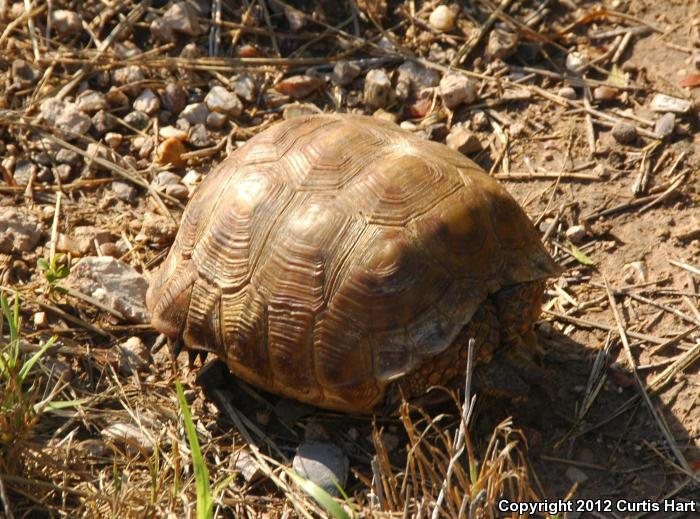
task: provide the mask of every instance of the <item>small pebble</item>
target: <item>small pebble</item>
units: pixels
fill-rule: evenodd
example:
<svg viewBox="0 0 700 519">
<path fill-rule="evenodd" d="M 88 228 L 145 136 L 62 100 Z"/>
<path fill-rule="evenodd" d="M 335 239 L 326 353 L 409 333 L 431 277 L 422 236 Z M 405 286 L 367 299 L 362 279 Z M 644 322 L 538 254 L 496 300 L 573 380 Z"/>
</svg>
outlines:
<svg viewBox="0 0 700 519">
<path fill-rule="evenodd" d="M 180 114 L 181 118 L 187 120 L 191 125 L 206 124 L 206 119 L 209 113 L 209 109 L 207 108 L 206 104 L 202 103 L 193 103 L 188 105 L 184 108 Z"/>
<path fill-rule="evenodd" d="M 183 141 L 187 140 L 187 132 L 173 126 L 161 126 L 159 129 L 159 135 L 161 139 L 165 139 L 174 138 Z"/>
<path fill-rule="evenodd" d="M 212 112 L 208 114 L 206 121 L 206 126 L 211 129 L 215 130 L 219 130 L 223 128 L 226 124 L 228 120 L 227 115 L 217 112 Z"/>
<path fill-rule="evenodd" d="M 117 198 L 130 204 L 135 203 L 137 195 L 137 191 L 132 185 L 128 183 L 123 181 L 116 180 L 111 183 L 111 189 L 114 194 Z"/>
<path fill-rule="evenodd" d="M 577 244 L 581 242 L 587 234 L 586 229 L 583 225 L 573 225 L 567 229 L 565 233 L 566 236 L 572 243 Z"/>
<path fill-rule="evenodd" d="M 238 98 L 235 93 L 229 91 L 225 88 L 217 85 L 212 87 L 206 96 L 204 102 L 209 110 L 213 112 L 218 112 L 233 117 L 237 117 L 242 113 L 243 107 L 241 102 Z"/>
<path fill-rule="evenodd" d="M 134 111 L 124 116 L 124 122 L 129 125 L 138 130 L 142 130 L 148 126 L 150 120 L 149 116 L 145 112 L 139 111 Z"/>
<path fill-rule="evenodd" d="M 565 98 L 566 99 L 573 100 L 577 99 L 577 95 L 575 89 L 572 87 L 568 86 L 564 86 L 558 90 L 558 95 Z"/>
<path fill-rule="evenodd" d="M 165 193 L 168 195 L 181 200 L 186 200 L 189 196 L 189 191 L 186 185 L 179 184 L 173 185 L 167 185 L 165 188 Z"/>
<path fill-rule="evenodd" d="M 120 357 L 119 366 L 120 372 L 125 375 L 131 375 L 138 371 L 146 371 L 150 364 L 150 352 L 143 342 L 142 339 L 136 336 L 132 336 L 119 346 L 119 351 Z"/>
<path fill-rule="evenodd" d="M 439 91 L 446 108 L 453 109 L 462 104 L 470 104 L 474 102 L 476 98 L 476 89 L 473 81 L 461 74 L 451 73 L 447 73 L 441 80 L 439 84 Z"/>
<path fill-rule="evenodd" d="M 188 138 L 187 142 L 193 146 L 201 148 L 211 146 L 212 142 L 208 131 L 205 124 L 194 124 L 190 129 L 188 133 Z"/>
<path fill-rule="evenodd" d="M 324 81 L 319 78 L 307 75 L 297 75 L 283 79 L 275 85 L 275 90 L 284 95 L 289 96 L 295 99 L 301 99 L 309 95 L 324 85 Z"/>
<path fill-rule="evenodd" d="M 595 88 L 593 92 L 593 96 L 595 100 L 600 101 L 610 101 L 616 99 L 618 94 L 618 90 L 614 88 L 602 85 Z"/>
<path fill-rule="evenodd" d="M 110 114 L 104 110 L 100 110 L 92 117 L 91 122 L 93 127 L 95 131 L 98 136 L 102 135 L 111 130 L 116 126 L 116 119 Z"/>
<path fill-rule="evenodd" d="M 664 114 L 655 122 L 654 131 L 660 138 L 664 138 L 672 134 L 673 134 L 676 122 L 676 117 L 674 113 L 670 112 Z"/>
<path fill-rule="evenodd" d="M 441 32 L 449 32 L 455 28 L 455 15 L 449 7 L 441 4 L 432 11 L 429 17 L 429 24 L 435 29 Z"/>
<path fill-rule="evenodd" d="M 663 94 L 656 94 L 650 104 L 651 111 L 662 112 L 686 113 L 692 108 L 692 102 L 687 100 L 674 97 Z"/>
<path fill-rule="evenodd" d="M 490 32 L 488 41 L 485 52 L 487 56 L 493 60 L 505 60 L 513 54 L 517 48 L 520 41 L 519 37 L 517 33 L 504 26 L 499 25 Z"/>
<path fill-rule="evenodd" d="M 168 111 L 177 116 L 184 109 L 187 104 L 187 95 L 180 85 L 173 83 L 168 83 L 161 95 L 163 105 Z"/>
<path fill-rule="evenodd" d="M 331 81 L 335 84 L 341 86 L 347 86 L 359 76 L 362 70 L 362 69 L 357 63 L 344 60 L 336 62 L 331 75 Z"/>
<path fill-rule="evenodd" d="M 155 114 L 160 108 L 160 101 L 153 91 L 147 88 L 142 91 L 134 101 L 133 105 L 133 109 L 151 115 Z"/>
<path fill-rule="evenodd" d="M 312 481 L 333 496 L 340 496 L 339 492 L 335 482 L 343 488 L 347 481 L 349 465 L 348 459 L 341 449 L 331 443 L 308 442 L 300 445 L 293 460 L 292 467 L 299 475 Z"/>
<path fill-rule="evenodd" d="M 614 138 L 618 143 L 623 144 L 630 144 L 636 140 L 637 134 L 636 127 L 630 124 L 621 121 L 615 124 L 612 129 L 612 134 Z"/>
<path fill-rule="evenodd" d="M 581 73 L 588 65 L 589 61 L 587 57 L 582 53 L 578 51 L 572 51 L 567 55 L 566 62 L 566 69 L 575 74 Z"/>
<path fill-rule="evenodd" d="M 83 32 L 82 20 L 76 12 L 68 10 L 56 9 L 51 12 L 50 18 L 51 26 L 58 34 L 62 36 L 78 34 Z"/>
<path fill-rule="evenodd" d="M 156 162 L 160 165 L 166 165 L 170 164 L 176 169 L 184 167 L 186 161 L 181 157 L 186 151 L 185 146 L 180 139 L 172 137 L 161 142 L 158 147 L 156 153 Z"/>
<path fill-rule="evenodd" d="M 369 106 L 373 108 L 382 108 L 388 105 L 391 99 L 392 91 L 391 82 L 386 72 L 382 69 L 372 69 L 366 75 L 364 83 L 364 102 Z"/>
<path fill-rule="evenodd" d="M 119 148 L 123 140 L 123 136 L 121 134 L 113 132 L 108 132 L 104 137 L 105 143 L 113 149 L 115 150 Z"/>
<path fill-rule="evenodd" d="M 46 312 L 40 311 L 33 314 L 33 323 L 35 329 L 42 329 L 48 327 L 48 318 Z"/>
<path fill-rule="evenodd" d="M 447 146 L 464 154 L 475 153 L 483 149 L 481 143 L 474 133 L 462 126 L 454 126 L 446 138 L 446 142 Z"/>
<path fill-rule="evenodd" d="M 240 98 L 250 103 L 251 102 L 255 101 L 256 91 L 256 85 L 252 76 L 246 73 L 242 73 L 231 77 L 229 82 L 235 94 Z"/>
</svg>

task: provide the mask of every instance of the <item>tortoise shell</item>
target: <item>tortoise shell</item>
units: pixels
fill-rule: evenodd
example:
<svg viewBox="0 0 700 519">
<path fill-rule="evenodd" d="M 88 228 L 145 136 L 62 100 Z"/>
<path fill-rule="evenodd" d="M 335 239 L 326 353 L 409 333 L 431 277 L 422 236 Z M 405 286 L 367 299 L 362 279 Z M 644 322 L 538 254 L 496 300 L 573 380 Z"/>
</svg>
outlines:
<svg viewBox="0 0 700 519">
<path fill-rule="evenodd" d="M 468 158 L 444 145 L 423 140 L 389 122 L 365 116 L 336 114 L 301 117 L 279 123 L 250 139 L 207 175 L 185 210 L 179 231 L 166 260 L 152 277 L 147 298 L 154 326 L 171 338 L 182 337 L 189 348 L 214 352 L 224 360 L 235 376 L 271 392 L 328 408 L 346 411 L 371 411 L 384 402 L 389 384 L 430 365 L 432 359 L 447 351 L 484 302 L 503 288 L 544 279 L 559 272 L 527 216 L 506 190 Z M 525 301 L 528 328 L 539 313 L 542 287 L 538 296 Z"/>
</svg>

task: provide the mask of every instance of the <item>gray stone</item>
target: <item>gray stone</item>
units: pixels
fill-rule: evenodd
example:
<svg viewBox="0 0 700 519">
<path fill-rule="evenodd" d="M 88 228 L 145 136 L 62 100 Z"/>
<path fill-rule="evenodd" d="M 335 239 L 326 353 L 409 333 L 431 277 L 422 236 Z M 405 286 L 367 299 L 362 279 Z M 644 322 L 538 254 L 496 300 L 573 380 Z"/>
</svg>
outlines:
<svg viewBox="0 0 700 519">
<path fill-rule="evenodd" d="M 504 60 L 511 56 L 515 51 L 519 43 L 519 37 L 517 33 L 504 26 L 498 25 L 490 32 L 485 52 L 491 60 Z"/>
<path fill-rule="evenodd" d="M 58 9 L 52 11 L 50 17 L 51 26 L 58 34 L 63 36 L 68 35 L 80 34 L 83 31 L 82 20 L 76 12 L 68 10 Z"/>
<path fill-rule="evenodd" d="M 246 450 L 242 449 L 232 455 L 235 470 L 239 471 L 245 480 L 249 483 L 255 482 L 263 476 L 263 473 L 253 457 Z"/>
<path fill-rule="evenodd" d="M 84 90 L 76 99 L 76 104 L 79 110 L 90 115 L 102 110 L 108 110 L 109 105 L 103 93 L 91 90 Z"/>
<path fill-rule="evenodd" d="M 178 34 L 189 36 L 198 36 L 201 32 L 201 27 L 198 21 L 198 17 L 202 15 L 196 3 L 188 1 L 174 3 L 161 17 L 153 19 L 150 26 L 150 30 L 153 37 L 159 41 L 170 42 L 174 42 Z"/>
<path fill-rule="evenodd" d="M 625 122 L 620 121 L 613 126 L 612 130 L 612 134 L 615 140 L 621 144 L 630 144 L 636 140 L 637 136 L 637 132 L 636 127 L 632 125 Z"/>
<path fill-rule="evenodd" d="M 80 137 L 86 134 L 89 130 L 92 124 L 90 118 L 79 110 L 75 104 L 67 101 L 51 98 L 41 104 L 41 117 L 50 125 L 65 133 L 68 140 Z"/>
<path fill-rule="evenodd" d="M 112 73 L 112 79 L 115 84 L 121 86 L 129 85 L 135 83 L 145 80 L 145 75 L 141 68 L 135 65 L 128 66 L 116 69 Z"/>
<path fill-rule="evenodd" d="M 240 98 L 248 102 L 252 102 L 255 101 L 256 93 L 256 84 L 252 76 L 246 73 L 243 73 L 230 77 L 230 84 L 235 94 Z"/>
<path fill-rule="evenodd" d="M 416 97 L 423 89 L 437 86 L 440 81 L 440 74 L 435 70 L 423 66 L 411 61 L 407 61 L 400 65 L 397 70 L 396 91 L 397 98 L 405 102 L 412 97 Z"/>
<path fill-rule="evenodd" d="M 24 159 L 19 159 L 14 166 L 13 177 L 14 181 L 19 185 L 28 185 L 32 178 L 36 177 L 38 170 L 37 166 L 31 161 Z"/>
<path fill-rule="evenodd" d="M 473 81 L 461 74 L 453 73 L 448 73 L 440 80 L 439 87 L 439 91 L 446 108 L 453 109 L 462 104 L 470 104 L 474 102 L 476 98 L 476 89 Z"/>
<path fill-rule="evenodd" d="M 347 86 L 359 76 L 362 70 L 362 69 L 357 63 L 345 60 L 341 60 L 335 64 L 331 76 L 331 81 L 335 84 L 341 86 Z"/>
<path fill-rule="evenodd" d="M 78 166 L 82 160 L 82 156 L 76 152 L 68 149 L 63 148 L 57 152 L 55 158 L 56 162 L 63 164 L 67 164 L 73 166 Z"/>
<path fill-rule="evenodd" d="M 163 105 L 168 111 L 177 116 L 185 107 L 187 103 L 187 95 L 181 86 L 175 83 L 168 83 L 165 88 L 161 96 L 163 103 Z"/>
<path fill-rule="evenodd" d="M 134 101 L 133 106 L 132 104 L 134 110 L 143 112 L 149 115 L 155 114 L 160 108 L 160 101 L 153 91 L 151 89 L 145 88 Z"/>
<path fill-rule="evenodd" d="M 330 494 L 336 496 L 340 495 L 335 482 L 343 488 L 347 481 L 349 465 L 348 459 L 341 449 L 332 444 L 317 442 L 308 442 L 300 445 L 293 460 L 292 467 L 301 476 L 313 482 Z"/>
<path fill-rule="evenodd" d="M 30 213 L 11 207 L 0 207 L 0 253 L 9 254 L 27 252 L 33 251 L 37 245 L 41 236 L 41 225 L 37 219 Z"/>
<path fill-rule="evenodd" d="M 164 188 L 169 185 L 179 184 L 181 180 L 177 174 L 167 171 L 162 171 L 157 174 L 152 184 L 155 188 Z"/>
<path fill-rule="evenodd" d="M 144 129 L 148 124 L 150 120 L 149 116 L 145 112 L 139 111 L 133 111 L 124 117 L 124 122 L 138 130 Z"/>
<path fill-rule="evenodd" d="M 206 121 L 206 126 L 214 130 L 220 130 L 227 124 L 228 118 L 225 114 L 217 112 L 212 112 L 208 114 Z"/>
<path fill-rule="evenodd" d="M 72 269 L 65 283 L 74 287 L 119 312 L 130 322 L 146 323 L 150 320 L 150 316 L 145 304 L 145 300 L 148 284 L 144 277 L 132 267 L 111 257 L 101 257 L 92 256 L 81 259 Z"/>
<path fill-rule="evenodd" d="M 142 372 L 148 369 L 151 363 L 151 357 L 150 352 L 143 342 L 142 339 L 136 336 L 132 336 L 124 342 L 118 346 L 120 358 L 119 363 L 119 369 L 121 373 L 127 376 L 138 372 Z"/>
<path fill-rule="evenodd" d="M 659 138 L 664 138 L 673 134 L 675 126 L 676 120 L 676 116 L 673 112 L 668 112 L 663 115 L 655 122 L 654 131 Z"/>
<path fill-rule="evenodd" d="M 191 125 L 204 124 L 206 123 L 206 119 L 209 113 L 209 109 L 207 107 L 204 103 L 193 103 L 188 105 L 182 110 L 180 114 L 180 118 L 184 119 L 190 123 Z"/>
<path fill-rule="evenodd" d="M 113 129 L 116 125 L 116 118 L 104 110 L 100 110 L 92 117 L 91 121 L 94 129 L 98 136 L 100 136 Z"/>
<path fill-rule="evenodd" d="M 209 133 L 204 124 L 194 124 L 190 129 L 188 133 L 188 143 L 189 143 L 196 147 L 206 147 L 211 145 L 212 143 Z"/>
<path fill-rule="evenodd" d="M 241 102 L 236 95 L 225 88 L 217 85 L 212 87 L 206 96 L 204 102 L 210 111 L 222 113 L 232 117 L 237 117 L 242 113 L 243 107 Z"/>
<path fill-rule="evenodd" d="M 137 190 L 130 184 L 124 181 L 114 180 L 111 185 L 111 189 L 115 196 L 119 199 L 131 204 L 135 203 L 137 195 Z"/>
</svg>

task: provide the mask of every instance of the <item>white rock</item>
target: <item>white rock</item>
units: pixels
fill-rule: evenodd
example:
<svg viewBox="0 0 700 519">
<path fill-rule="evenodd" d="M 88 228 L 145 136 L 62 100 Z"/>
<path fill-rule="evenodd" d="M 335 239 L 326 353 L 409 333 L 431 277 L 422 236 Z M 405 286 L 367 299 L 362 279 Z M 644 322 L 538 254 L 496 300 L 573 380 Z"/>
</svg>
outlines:
<svg viewBox="0 0 700 519">
<path fill-rule="evenodd" d="M 671 112 L 667 112 L 660 117 L 655 123 L 654 129 L 654 133 L 661 138 L 663 138 L 673 134 L 676 122 L 676 118 L 675 114 Z"/>
<path fill-rule="evenodd" d="M 76 12 L 68 10 L 58 9 L 52 11 L 50 18 L 52 28 L 60 35 L 69 35 L 78 34 L 83 31 L 82 22 L 81 18 Z"/>
<path fill-rule="evenodd" d="M 174 138 L 181 141 L 185 141 L 187 138 L 187 132 L 173 126 L 169 125 L 170 126 L 163 126 L 159 128 L 159 135 L 161 139 L 165 139 Z"/>
<path fill-rule="evenodd" d="M 656 94 L 650 104 L 650 109 L 657 112 L 663 112 L 686 113 L 692 108 L 692 102 L 690 101 L 662 94 Z"/>
<path fill-rule="evenodd" d="M 123 137 L 121 134 L 113 132 L 108 132 L 104 137 L 105 143 L 111 148 L 115 150 L 119 148 L 119 147 L 123 141 Z"/>
<path fill-rule="evenodd" d="M 144 112 L 150 115 L 155 114 L 160 108 L 160 101 L 158 97 L 151 89 L 145 88 L 134 101 L 133 106 L 134 110 Z"/>
<path fill-rule="evenodd" d="M 33 214 L 19 210 L 13 207 L 0 207 L 0 253 L 9 254 L 33 251 L 37 245 L 41 236 L 41 226 L 39 222 Z"/>
<path fill-rule="evenodd" d="M 141 68 L 135 65 L 131 65 L 125 67 L 119 68 L 112 71 L 112 79 L 115 84 L 119 86 L 122 86 L 142 81 L 146 78 Z"/>
<path fill-rule="evenodd" d="M 202 124 L 206 124 L 206 119 L 209 113 L 207 106 L 203 103 L 193 103 L 186 106 L 185 107 L 180 114 L 180 118 L 187 120 L 191 125 Z"/>
<path fill-rule="evenodd" d="M 119 345 L 119 353 L 120 357 L 119 366 L 120 372 L 126 375 L 130 375 L 136 372 L 147 370 L 151 363 L 151 359 L 150 352 L 143 342 L 139 337 L 133 336 L 123 343 Z"/>
<path fill-rule="evenodd" d="M 225 88 L 217 85 L 212 87 L 206 96 L 204 102 L 210 111 L 222 113 L 234 117 L 238 117 L 242 112 L 243 107 L 241 102 L 236 95 Z"/>
<path fill-rule="evenodd" d="M 246 73 L 243 73 L 230 77 L 230 84 L 234 92 L 238 97 L 243 99 L 248 102 L 252 102 L 255 101 L 256 89 L 256 84 L 252 76 Z"/>
<path fill-rule="evenodd" d="M 150 316 L 145 304 L 145 298 L 148 284 L 144 277 L 132 267 L 111 257 L 99 257 L 91 256 L 82 259 L 73 267 L 66 281 L 67 285 L 73 286 L 82 292 L 99 300 L 104 304 L 118 311 L 128 320 L 134 322 L 144 323 L 149 321 Z"/>
<path fill-rule="evenodd" d="M 65 133 L 68 141 L 85 135 L 89 130 L 91 126 L 91 119 L 85 114 L 81 112 L 75 104 L 67 101 L 52 98 L 43 102 L 41 106 L 41 117 L 50 125 Z"/>
<path fill-rule="evenodd" d="M 572 243 L 576 244 L 580 243 L 585 237 L 587 233 L 586 228 L 582 225 L 573 225 L 564 232 L 566 236 Z"/>
<path fill-rule="evenodd" d="M 435 29 L 441 32 L 448 32 L 454 29 L 455 25 L 455 16 L 451 9 L 444 5 L 440 5 L 433 10 L 429 17 L 429 24 Z"/>
<path fill-rule="evenodd" d="M 586 55 L 581 52 L 577 51 L 572 51 L 567 55 L 566 62 L 566 69 L 573 73 L 577 74 L 583 71 L 588 65 L 589 61 Z"/>
<path fill-rule="evenodd" d="M 216 112 L 212 112 L 208 114 L 206 122 L 206 126 L 211 129 L 215 130 L 219 130 L 223 128 L 228 120 L 228 116 L 223 113 Z"/>
<path fill-rule="evenodd" d="M 199 13 L 195 5 L 189 2 L 177 2 L 168 9 L 161 18 L 156 18 L 151 24 L 150 30 L 155 38 L 162 41 L 173 41 L 175 38 L 175 32 L 189 36 L 197 36 L 202 32 L 198 20 Z"/>
<path fill-rule="evenodd" d="M 332 495 L 339 496 L 336 482 L 343 488 L 347 480 L 349 464 L 348 459 L 341 449 L 332 444 L 317 442 L 308 442 L 300 445 L 292 464 L 294 470 L 301 476 L 310 480 Z"/>
<path fill-rule="evenodd" d="M 441 80 L 439 86 L 439 91 L 445 105 L 448 109 L 453 109 L 462 104 L 470 104 L 474 102 L 476 98 L 476 89 L 473 81 L 461 74 L 451 73 L 447 73 Z"/>
</svg>

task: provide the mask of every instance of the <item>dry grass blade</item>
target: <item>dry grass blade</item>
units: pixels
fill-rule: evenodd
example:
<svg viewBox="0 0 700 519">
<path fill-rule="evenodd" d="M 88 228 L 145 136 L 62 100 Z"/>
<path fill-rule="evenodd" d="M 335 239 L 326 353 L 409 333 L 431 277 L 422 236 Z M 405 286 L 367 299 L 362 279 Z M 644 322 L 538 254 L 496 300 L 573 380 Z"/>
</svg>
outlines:
<svg viewBox="0 0 700 519">
<path fill-rule="evenodd" d="M 692 473 L 692 470 L 687 460 L 678 447 L 675 439 L 652 402 L 645 386 L 638 374 L 635 360 L 628 341 L 627 335 L 623 321 L 616 304 L 613 292 L 608 282 L 607 278 L 603 277 L 605 284 L 611 308 L 613 312 L 625 353 L 640 394 L 658 427 L 678 461 L 686 472 Z"/>
</svg>

